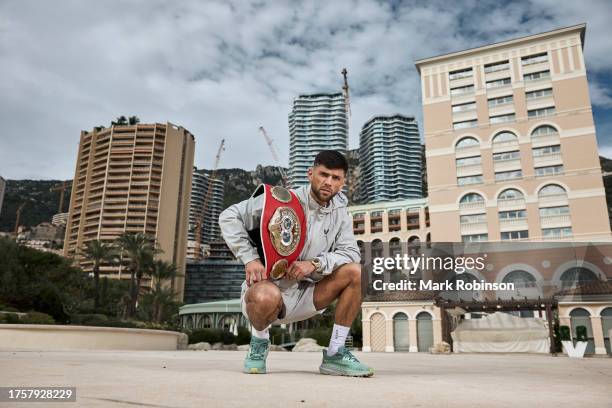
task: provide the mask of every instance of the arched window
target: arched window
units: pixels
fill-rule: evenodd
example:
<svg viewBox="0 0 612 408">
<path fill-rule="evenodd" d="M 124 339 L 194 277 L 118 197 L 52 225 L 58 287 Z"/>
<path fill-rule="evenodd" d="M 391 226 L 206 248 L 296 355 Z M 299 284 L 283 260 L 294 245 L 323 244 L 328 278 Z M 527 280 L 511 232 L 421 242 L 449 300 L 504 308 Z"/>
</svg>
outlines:
<svg viewBox="0 0 612 408">
<path fill-rule="evenodd" d="M 546 196 L 563 195 L 567 195 L 566 190 L 562 187 L 556 184 L 550 184 L 543 187 L 539 190 L 538 195 L 540 197 Z"/>
<path fill-rule="evenodd" d="M 519 199 L 524 198 L 524 196 L 522 192 L 516 189 L 507 189 L 501 192 L 498 197 L 498 200 L 506 200 Z"/>
<path fill-rule="evenodd" d="M 542 125 L 533 130 L 531 134 L 532 137 L 538 137 L 550 135 L 555 135 L 559 132 L 555 128 L 549 125 Z"/>
<path fill-rule="evenodd" d="M 409 351 L 409 323 L 408 316 L 404 313 L 400 312 L 393 316 L 394 336 L 394 351 Z"/>
<path fill-rule="evenodd" d="M 511 132 L 506 131 L 498 133 L 494 136 L 492 140 L 493 144 L 506 143 L 517 142 L 518 144 L 518 139 L 516 135 Z"/>
<path fill-rule="evenodd" d="M 534 276 L 530 273 L 526 271 L 522 270 L 514 270 L 505 276 L 502 283 L 513 283 L 516 288 L 525 288 L 532 287 L 536 286 L 536 280 Z"/>
<path fill-rule="evenodd" d="M 383 245 L 381 239 L 377 239 L 372 242 L 372 258 L 378 258 L 383 256 Z"/>
<path fill-rule="evenodd" d="M 484 199 L 480 194 L 476 193 L 468 193 L 461 198 L 460 203 L 463 204 L 469 203 L 484 202 Z"/>
<path fill-rule="evenodd" d="M 472 137 L 465 137 L 458 141 L 455 145 L 456 149 L 463 149 L 472 147 L 477 146 L 481 145 L 480 144 L 478 140 Z"/>
<path fill-rule="evenodd" d="M 563 288 L 574 287 L 578 286 L 597 280 L 597 276 L 594 272 L 589 269 L 582 267 L 573 267 L 563 272 L 560 278 L 561 282 Z"/>
</svg>

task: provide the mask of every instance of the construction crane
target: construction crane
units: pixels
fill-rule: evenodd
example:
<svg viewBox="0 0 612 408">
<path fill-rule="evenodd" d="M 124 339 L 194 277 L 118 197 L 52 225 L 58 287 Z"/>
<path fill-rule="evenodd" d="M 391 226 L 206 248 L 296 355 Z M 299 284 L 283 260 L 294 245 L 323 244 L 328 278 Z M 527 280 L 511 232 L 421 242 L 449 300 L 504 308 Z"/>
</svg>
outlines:
<svg viewBox="0 0 612 408">
<path fill-rule="evenodd" d="M 224 149 L 225 140 L 223 138 L 220 145 L 216 155 L 214 165 L 208 180 L 208 183 L 205 197 L 202 203 L 200 216 L 196 223 L 195 230 L 195 241 L 196 259 L 202 259 L 201 248 L 202 230 L 202 226 L 209 201 L 213 191 L 213 184 L 216 178 L 216 175 L 220 160 L 221 154 Z"/>
<path fill-rule="evenodd" d="M 282 183 L 285 188 L 290 188 L 289 182 L 286 174 L 283 168 L 281 167 L 278 155 L 274 146 L 273 140 L 269 137 L 264 127 L 260 125 L 259 129 L 263 135 L 270 150 L 274 160 L 281 175 L 282 179 Z"/>
<path fill-rule="evenodd" d="M 49 192 L 57 191 L 61 192 L 60 193 L 60 197 L 58 214 L 63 212 L 64 194 L 66 189 L 71 185 L 71 181 L 65 181 L 60 184 L 50 188 Z"/>
<path fill-rule="evenodd" d="M 346 68 L 342 68 L 344 69 L 340 72 L 343 76 L 344 84 L 342 88 L 345 101 L 345 109 L 347 116 L 347 127 L 348 125 L 348 119 L 351 115 L 350 103 L 349 90 L 348 80 L 347 78 L 348 72 Z"/>
<path fill-rule="evenodd" d="M 21 213 L 22 210 L 26 203 L 24 201 L 18 208 L 16 212 L 15 231 L 14 229 L 15 240 L 17 240 L 18 236 L 18 231 Z"/>
</svg>

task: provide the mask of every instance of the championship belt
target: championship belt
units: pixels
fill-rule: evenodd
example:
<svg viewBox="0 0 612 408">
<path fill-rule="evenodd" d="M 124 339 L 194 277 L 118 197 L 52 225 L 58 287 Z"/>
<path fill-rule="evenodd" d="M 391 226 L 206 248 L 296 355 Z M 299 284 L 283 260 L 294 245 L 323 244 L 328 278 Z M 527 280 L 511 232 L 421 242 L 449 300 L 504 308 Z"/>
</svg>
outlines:
<svg viewBox="0 0 612 408">
<path fill-rule="evenodd" d="M 265 279 L 279 279 L 283 277 L 292 263 L 298 258 L 304 246 L 306 238 L 306 226 L 304 210 L 295 193 L 282 187 L 263 184 L 256 191 L 263 186 L 264 190 L 264 202 L 260 222 L 260 231 L 261 246 L 265 268 Z"/>
</svg>

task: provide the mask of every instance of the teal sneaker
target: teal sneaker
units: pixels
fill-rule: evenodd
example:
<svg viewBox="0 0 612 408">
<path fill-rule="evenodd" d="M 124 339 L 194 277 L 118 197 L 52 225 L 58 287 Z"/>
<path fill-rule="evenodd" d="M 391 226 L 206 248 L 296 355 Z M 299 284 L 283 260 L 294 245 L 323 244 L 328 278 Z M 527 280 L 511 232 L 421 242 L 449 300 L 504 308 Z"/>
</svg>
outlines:
<svg viewBox="0 0 612 408">
<path fill-rule="evenodd" d="M 244 372 L 250 374 L 266 374 L 266 360 L 269 350 L 270 341 L 266 339 L 260 339 L 252 335 L 249 348 L 244 363 Z"/>
<path fill-rule="evenodd" d="M 327 355 L 327 350 L 323 349 L 323 360 L 319 368 L 320 373 L 330 375 L 361 377 L 369 377 L 374 374 L 374 370 L 371 368 L 359 362 L 359 360 L 348 350 L 343 346 L 339 348 L 338 352 L 331 357 Z"/>
</svg>

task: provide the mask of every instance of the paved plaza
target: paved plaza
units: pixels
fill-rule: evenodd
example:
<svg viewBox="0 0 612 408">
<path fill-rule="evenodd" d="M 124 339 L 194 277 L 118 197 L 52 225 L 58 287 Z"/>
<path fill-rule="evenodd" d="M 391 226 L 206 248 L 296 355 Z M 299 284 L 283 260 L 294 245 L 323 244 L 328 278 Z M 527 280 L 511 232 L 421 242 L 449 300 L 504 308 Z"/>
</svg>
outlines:
<svg viewBox="0 0 612 408">
<path fill-rule="evenodd" d="M 590 408 L 612 406 L 612 358 L 588 358 L 580 360 L 542 355 L 434 355 L 419 353 L 355 353 L 359 358 L 377 369 L 373 378 L 330 377 L 318 374 L 321 353 L 271 352 L 268 358 L 269 373 L 265 375 L 247 375 L 241 373 L 244 351 L 80 351 L 0 351 L 0 386 L 77 386 L 77 403 L 43 404 L 47 406 L 70 407 L 133 407 L 137 406 L 173 408 L 186 407 L 359 407 L 363 406 L 390 407 L 569 407 L 586 406 Z M 0 403 L 4 406 L 43 408 L 41 403 Z"/>
</svg>

